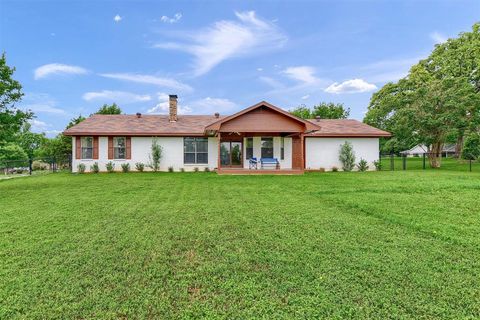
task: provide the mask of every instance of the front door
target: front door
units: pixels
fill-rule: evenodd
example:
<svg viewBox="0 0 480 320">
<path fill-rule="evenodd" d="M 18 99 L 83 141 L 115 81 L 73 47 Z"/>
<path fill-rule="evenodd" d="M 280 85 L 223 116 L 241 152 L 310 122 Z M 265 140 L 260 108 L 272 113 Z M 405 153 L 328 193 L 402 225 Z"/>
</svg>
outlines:
<svg viewBox="0 0 480 320">
<path fill-rule="evenodd" d="M 221 164 L 222 167 L 241 167 L 243 162 L 242 149 L 242 142 L 229 141 L 227 142 L 221 142 L 220 150 Z"/>
<path fill-rule="evenodd" d="M 298 136 L 296 136 L 292 138 L 292 168 L 297 169 L 303 169 L 304 166 L 303 161 L 303 150 L 302 137 Z"/>
</svg>

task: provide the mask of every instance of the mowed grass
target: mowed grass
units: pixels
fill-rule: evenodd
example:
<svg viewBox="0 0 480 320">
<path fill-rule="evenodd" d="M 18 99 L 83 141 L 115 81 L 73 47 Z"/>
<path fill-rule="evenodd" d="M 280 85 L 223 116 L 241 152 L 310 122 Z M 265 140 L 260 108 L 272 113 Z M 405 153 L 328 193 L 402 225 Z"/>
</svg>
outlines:
<svg viewBox="0 0 480 320">
<path fill-rule="evenodd" d="M 480 317 L 480 174 L 448 171 L 416 171 L 333 173 L 313 173 L 302 176 L 219 176 L 214 173 L 164 173 L 79 175 L 59 174 L 0 181 L 0 318 L 158 318 L 162 319 L 177 318 L 290 318 L 406 318 L 415 319 L 454 318 L 474 319 Z"/>
</svg>

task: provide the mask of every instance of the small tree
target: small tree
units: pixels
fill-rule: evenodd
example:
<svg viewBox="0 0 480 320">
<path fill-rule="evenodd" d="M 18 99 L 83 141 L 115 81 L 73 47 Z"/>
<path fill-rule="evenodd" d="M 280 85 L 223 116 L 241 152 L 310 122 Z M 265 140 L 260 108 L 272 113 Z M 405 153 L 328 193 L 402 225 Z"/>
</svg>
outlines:
<svg viewBox="0 0 480 320">
<path fill-rule="evenodd" d="M 369 169 L 368 162 L 364 159 L 362 158 L 357 165 L 357 167 L 359 170 L 359 171 L 363 172 L 368 170 Z"/>
<path fill-rule="evenodd" d="M 353 150 L 353 147 L 351 143 L 347 141 L 345 141 L 345 143 L 341 145 L 339 159 L 342 163 L 342 169 L 345 171 L 352 171 L 355 166 L 355 154 Z"/>
<path fill-rule="evenodd" d="M 96 113 L 97 114 L 109 115 L 120 114 L 122 113 L 122 111 L 119 106 L 115 103 L 114 103 L 111 105 L 104 104 Z"/>
<path fill-rule="evenodd" d="M 149 156 L 150 161 L 149 166 L 152 170 L 156 172 L 160 169 L 160 164 L 163 154 L 163 150 L 161 146 L 158 142 L 157 139 L 153 139 L 151 147 L 151 153 Z"/>
<path fill-rule="evenodd" d="M 474 160 L 480 158 L 480 134 L 474 133 L 475 134 L 470 134 L 465 140 L 462 152 L 462 158 L 469 160 Z"/>
</svg>

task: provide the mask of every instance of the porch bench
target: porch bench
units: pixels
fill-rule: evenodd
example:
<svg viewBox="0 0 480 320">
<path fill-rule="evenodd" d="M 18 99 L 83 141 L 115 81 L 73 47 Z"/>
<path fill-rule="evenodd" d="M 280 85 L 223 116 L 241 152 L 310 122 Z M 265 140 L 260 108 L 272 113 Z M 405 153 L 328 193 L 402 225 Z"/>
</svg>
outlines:
<svg viewBox="0 0 480 320">
<path fill-rule="evenodd" d="M 280 164 L 277 158 L 260 158 L 261 167 L 263 170 L 264 165 L 274 165 L 275 167 L 275 169 L 280 169 Z"/>
</svg>

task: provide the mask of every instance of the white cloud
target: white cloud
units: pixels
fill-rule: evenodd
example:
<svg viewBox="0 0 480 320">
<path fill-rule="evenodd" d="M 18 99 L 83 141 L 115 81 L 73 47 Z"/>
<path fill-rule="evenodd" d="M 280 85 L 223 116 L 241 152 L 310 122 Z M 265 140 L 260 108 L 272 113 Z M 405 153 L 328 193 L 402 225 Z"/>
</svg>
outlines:
<svg viewBox="0 0 480 320">
<path fill-rule="evenodd" d="M 278 89 L 286 87 L 282 84 L 282 83 L 275 79 L 267 76 L 262 76 L 258 78 L 260 79 L 259 80 L 263 82 L 273 88 Z"/>
<path fill-rule="evenodd" d="M 158 93 L 157 95 L 158 99 L 158 103 L 153 107 L 147 110 L 147 113 L 154 114 L 168 114 L 169 112 L 169 95 L 165 93 Z M 180 99 L 178 102 L 177 109 L 178 114 L 188 114 L 192 112 L 192 109 L 187 106 L 182 106 Z"/>
<path fill-rule="evenodd" d="M 434 32 L 433 32 L 429 35 L 432 40 L 433 40 L 435 44 L 439 44 L 444 43 L 448 40 L 448 37 L 436 31 Z"/>
<path fill-rule="evenodd" d="M 257 71 L 261 72 L 262 70 L 263 72 L 263 68 L 257 68 Z"/>
<path fill-rule="evenodd" d="M 194 75 L 197 76 L 203 75 L 225 60 L 250 54 L 255 54 L 282 47 L 288 38 L 280 31 L 276 25 L 271 22 L 261 19 L 256 16 L 254 11 L 248 12 L 236 12 L 237 21 L 223 20 L 215 22 L 212 26 L 196 31 L 180 34 L 186 42 L 160 43 L 153 46 L 157 48 L 177 50 L 183 51 L 189 53 L 194 56 Z"/>
<path fill-rule="evenodd" d="M 134 82 L 159 86 L 178 90 L 189 91 L 193 91 L 193 88 L 174 79 L 169 78 L 165 78 L 149 75 L 136 74 L 128 73 L 106 73 L 104 74 L 100 74 L 100 76 L 114 79 Z"/>
<path fill-rule="evenodd" d="M 202 99 L 196 100 L 188 105 L 193 109 L 194 113 L 201 114 L 213 114 L 217 112 L 224 114 L 230 113 L 239 106 L 237 104 L 228 99 L 222 98 L 215 98 L 207 97 Z"/>
<path fill-rule="evenodd" d="M 22 104 L 22 109 L 28 109 L 36 113 L 45 113 L 56 114 L 61 115 L 66 114 L 65 110 L 56 107 L 57 102 L 53 99 L 47 94 L 27 93 L 23 99 Z"/>
<path fill-rule="evenodd" d="M 175 23 L 179 21 L 182 17 L 182 15 L 181 13 L 177 13 L 171 18 L 170 19 L 167 15 L 166 17 L 165 15 L 160 18 L 161 21 L 165 23 Z"/>
<path fill-rule="evenodd" d="M 362 79 L 352 79 L 339 83 L 335 82 L 325 89 L 326 92 L 335 94 L 350 93 L 359 93 L 371 91 L 377 89 L 376 85 L 368 83 Z"/>
<path fill-rule="evenodd" d="M 87 74 L 88 70 L 78 66 L 61 64 L 57 63 L 50 64 L 42 65 L 34 70 L 34 79 L 40 79 L 52 74 L 73 74 L 77 75 L 82 74 Z"/>
<path fill-rule="evenodd" d="M 114 21 L 118 23 L 119 22 L 123 19 L 122 18 L 121 16 L 117 14 L 113 19 Z"/>
<path fill-rule="evenodd" d="M 46 130 L 48 128 L 52 126 L 42 121 L 36 119 L 32 119 L 28 121 L 31 125 L 31 130 L 34 132 L 42 132 Z"/>
<path fill-rule="evenodd" d="M 314 76 L 315 70 L 313 67 L 307 66 L 299 66 L 295 67 L 291 67 L 287 68 L 282 72 L 290 78 L 301 82 L 310 84 L 313 83 L 317 82 L 319 79 Z"/>
<path fill-rule="evenodd" d="M 310 98 L 310 95 L 308 94 L 301 97 L 302 100 L 306 100 L 306 99 Z"/>
<path fill-rule="evenodd" d="M 104 90 L 99 92 L 87 92 L 83 94 L 82 98 L 87 101 L 98 100 L 113 102 L 118 102 L 127 104 L 129 103 L 149 101 L 152 99 L 149 95 L 140 95 L 128 92 L 120 91 L 116 91 Z"/>
</svg>

